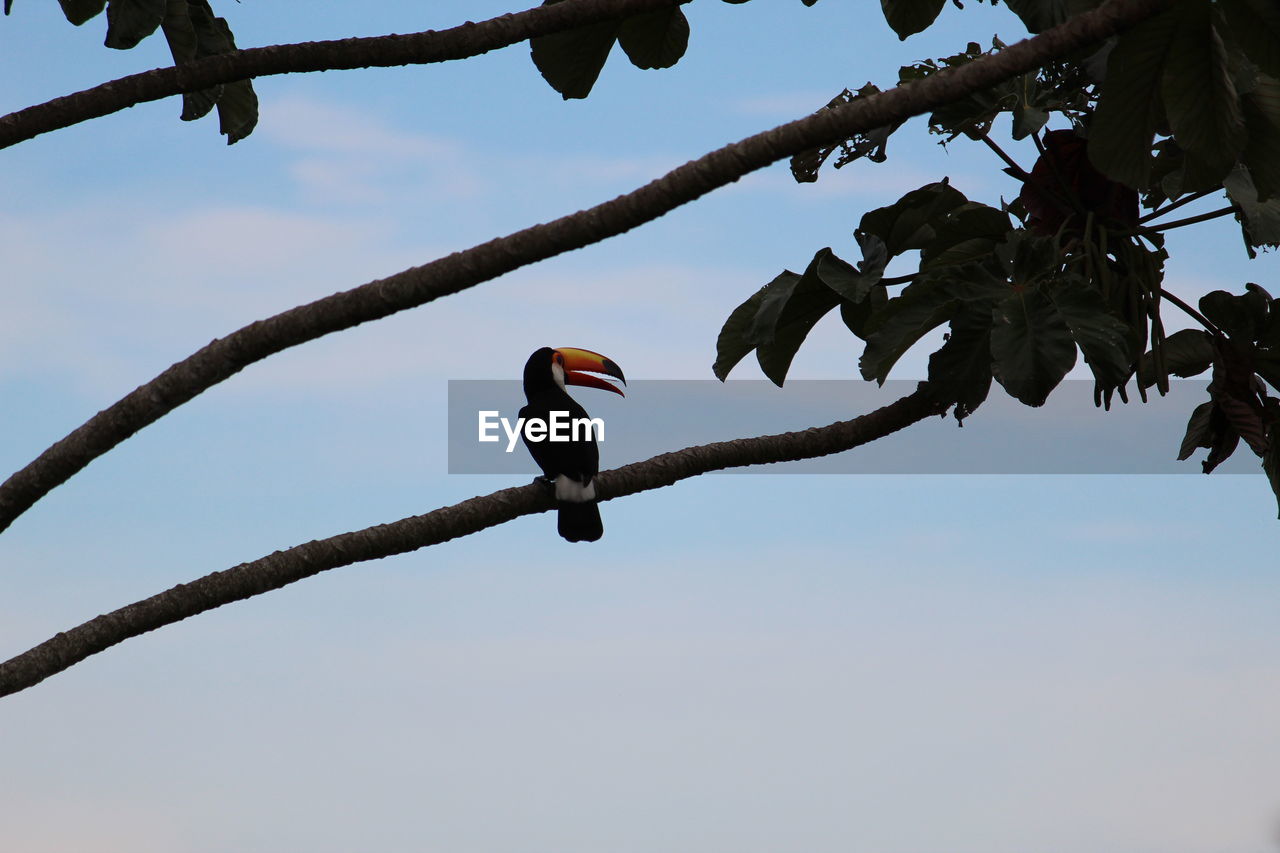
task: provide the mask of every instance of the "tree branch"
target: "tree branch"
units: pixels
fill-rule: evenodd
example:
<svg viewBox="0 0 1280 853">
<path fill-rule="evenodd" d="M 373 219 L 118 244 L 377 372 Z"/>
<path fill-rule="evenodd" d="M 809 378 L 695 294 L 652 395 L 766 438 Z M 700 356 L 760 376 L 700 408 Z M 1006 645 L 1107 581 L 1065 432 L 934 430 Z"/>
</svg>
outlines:
<svg viewBox="0 0 1280 853">
<path fill-rule="evenodd" d="M 634 191 L 588 209 L 474 247 L 261 320 L 214 341 L 91 418 L 0 485 L 0 532 L 47 493 L 104 453 L 165 414 L 255 362 L 293 346 L 450 295 L 532 263 L 621 234 L 786 157 L 863 132 L 898 123 L 1037 67 L 1053 58 L 1105 38 L 1168 6 L 1174 0 L 1109 0 L 1097 9 L 993 55 L 894 89 L 816 113 L 711 152 Z"/>
<path fill-rule="evenodd" d="M 334 568 L 412 551 L 484 530 L 525 515 L 544 512 L 555 507 L 553 496 L 538 482 L 477 497 L 426 514 L 302 544 L 176 587 L 90 620 L 0 664 L 0 696 L 18 692 L 124 640 L 232 602 L 255 596 Z M 824 427 L 694 446 L 599 474 L 596 485 L 601 501 L 671 485 L 678 481 L 725 468 L 799 460 L 834 454 L 881 438 L 930 416 L 944 414 L 949 405 L 937 402 L 923 382 L 915 392 L 871 413 Z"/>
<path fill-rule="evenodd" d="M 0 117 L 0 149 L 45 133 L 116 112 L 138 104 L 235 81 L 279 74 L 435 63 L 472 57 L 538 37 L 609 19 L 624 17 L 692 0 L 571 0 L 443 30 L 251 48 L 131 75 Z"/>
<path fill-rule="evenodd" d="M 1137 228 L 1132 234 L 1139 236 L 1143 236 L 1206 221 L 1233 213 L 1237 211 L 1236 205 L 1229 205 L 1221 209 L 1174 221 Z"/>
</svg>

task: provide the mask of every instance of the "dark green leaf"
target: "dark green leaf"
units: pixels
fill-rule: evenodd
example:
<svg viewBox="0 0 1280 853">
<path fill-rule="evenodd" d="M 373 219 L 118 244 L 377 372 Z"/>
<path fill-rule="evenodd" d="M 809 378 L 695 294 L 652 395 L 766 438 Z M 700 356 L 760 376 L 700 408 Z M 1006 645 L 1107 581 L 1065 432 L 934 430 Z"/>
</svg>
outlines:
<svg viewBox="0 0 1280 853">
<path fill-rule="evenodd" d="M 1091 370 L 1099 387 L 1104 391 L 1123 387 L 1133 371 L 1133 360 L 1130 342 L 1131 328 L 1109 310 L 1100 292 L 1080 279 L 1072 277 L 1062 279 L 1045 292 L 1065 322 Z"/>
<path fill-rule="evenodd" d="M 1251 258 L 1256 256 L 1255 248 L 1264 246 L 1280 247 L 1280 197 L 1273 197 L 1264 202 L 1259 201 L 1258 193 L 1249 172 L 1238 165 L 1224 180 L 1223 184 L 1231 201 L 1241 209 L 1242 229 L 1247 251 Z"/>
<path fill-rule="evenodd" d="M 1013 120 L 1012 135 L 1015 140 L 1021 140 L 1038 131 L 1048 122 L 1049 113 L 1036 107 L 1028 105 L 1021 105 L 1013 110 Z"/>
<path fill-rule="evenodd" d="M 1182 462 L 1189 458 L 1197 448 L 1209 448 L 1213 446 L 1213 424 L 1216 405 L 1211 401 L 1197 406 L 1190 417 L 1177 459 Z"/>
<path fill-rule="evenodd" d="M 1059 263 L 1058 253 L 1051 239 L 1036 236 L 1026 230 L 1018 230 L 1010 233 L 1007 239 L 994 247 L 994 256 L 1000 263 L 1009 277 L 1015 284 L 1028 285 L 1055 276 Z"/>
<path fill-rule="evenodd" d="M 1251 61 L 1264 72 L 1280 80 L 1280 7 L 1272 0 L 1218 0 L 1234 39 Z"/>
<path fill-rule="evenodd" d="M 1014 292 L 1012 283 L 1005 277 L 995 275 L 986 263 L 969 263 L 934 272 L 930 275 L 944 280 L 947 291 L 954 297 L 965 302 L 982 303 L 980 308 L 989 314 L 995 304 L 1004 300 Z"/>
<path fill-rule="evenodd" d="M 887 254 L 881 241 L 873 235 L 856 235 L 863 249 L 864 257 L 860 270 L 837 256 L 827 247 L 817 253 L 810 267 L 820 281 L 847 301 L 857 303 L 864 300 L 872 287 L 880 281 L 887 259 Z"/>
<path fill-rule="evenodd" d="M 932 24 L 945 4 L 945 0 L 880 0 L 886 20 L 901 40 L 905 40 L 908 36 L 922 31 Z"/>
<path fill-rule="evenodd" d="M 796 352 L 820 316 L 812 316 L 787 325 L 779 329 L 771 343 L 759 345 L 756 351 L 757 359 L 761 369 L 770 380 L 780 387 L 784 384 L 785 378 Z"/>
<path fill-rule="evenodd" d="M 994 376 L 1011 395 L 1030 406 L 1040 406 L 1076 362 L 1076 345 L 1062 316 L 1041 290 L 1037 288 L 1016 293 L 997 305 L 993 313 L 991 340 Z"/>
<path fill-rule="evenodd" d="M 798 324 L 808 323 L 810 326 L 840 303 L 841 299 L 837 293 L 823 283 L 816 274 L 823 253 L 819 253 L 790 291 L 781 310 L 778 314 L 775 325 L 770 334 L 765 336 L 760 343 L 766 344 L 783 333 L 788 327 Z"/>
<path fill-rule="evenodd" d="M 1274 494 L 1280 504 L 1280 424 L 1274 423 L 1269 427 L 1267 435 L 1268 441 L 1268 449 L 1263 456 L 1262 465 Z"/>
<path fill-rule="evenodd" d="M 925 277 L 910 284 L 871 318 L 869 326 L 871 333 L 860 361 L 860 370 L 864 378 L 883 384 L 896 361 L 925 334 L 950 319 L 960 305 L 943 283 Z"/>
<path fill-rule="evenodd" d="M 823 163 L 838 149 L 842 152 L 834 162 L 834 168 L 839 169 L 864 156 L 873 162 L 883 162 L 886 158 L 886 147 L 889 136 L 900 126 L 899 124 L 872 129 L 837 143 L 807 150 L 793 156 L 789 164 L 796 182 L 813 182 L 817 180 L 819 170 Z M 846 88 L 821 109 L 833 109 L 882 91 L 876 85 L 868 83 L 855 93 Z"/>
<path fill-rule="evenodd" d="M 1101 0 L 1005 0 L 1006 4 L 1023 22 L 1030 33 L 1037 34 L 1065 22 L 1069 17 L 1095 7 Z"/>
<path fill-rule="evenodd" d="M 1255 185 L 1260 200 L 1265 201 L 1280 194 L 1280 80 L 1258 73 L 1252 90 L 1242 96 L 1243 110 L 1248 137 L 1242 160 L 1248 168 Z"/>
<path fill-rule="evenodd" d="M 747 341 L 754 345 L 772 340 L 781 315 L 803 277 L 789 270 L 785 270 L 764 286 L 757 310 L 747 332 Z"/>
<path fill-rule="evenodd" d="M 749 333 L 760 306 L 770 286 L 786 276 L 800 278 L 793 273 L 785 272 L 768 285 L 763 287 L 742 303 L 732 312 L 724 324 L 717 340 L 717 357 L 713 367 L 713 374 L 723 382 L 729 373 L 756 345 L 749 340 Z"/>
<path fill-rule="evenodd" d="M 176 65 L 192 61 L 200 56 L 198 40 L 192 16 L 201 17 L 209 13 L 197 6 L 193 9 L 186 0 L 167 0 L 165 16 L 162 23 L 162 28 Z M 222 92 L 223 87 L 220 85 L 199 91 L 184 93 L 182 97 L 183 107 L 180 119 L 186 121 L 196 120 L 212 110 Z"/>
<path fill-rule="evenodd" d="M 933 269 L 944 266 L 964 263 L 990 256 L 994 246 L 1005 238 L 1012 228 L 1007 212 L 975 202 L 965 202 L 948 212 L 944 219 L 934 218 L 934 236 L 921 250 L 921 269 Z"/>
<path fill-rule="evenodd" d="M 884 244 L 890 258 L 912 249 L 921 249 L 936 237 L 935 224 L 939 222 L 951 211 L 968 201 L 964 195 L 944 181 L 930 184 L 907 193 L 894 204 L 867 212 L 861 219 L 858 231 L 863 234 L 871 234 L 879 237 Z"/>
<path fill-rule="evenodd" d="M 220 132 L 227 137 L 227 145 L 233 144 L 248 136 L 257 124 L 258 118 L 258 100 L 249 80 L 241 80 L 225 85 L 217 104 Z"/>
<path fill-rule="evenodd" d="M 594 85 L 616 40 L 622 22 L 615 19 L 531 39 L 531 52 L 534 63 L 546 81 L 567 100 L 586 98 Z M 563 0 L 545 0 L 544 5 L 551 5 Z"/>
<path fill-rule="evenodd" d="M 840 302 L 840 296 L 819 281 L 814 273 L 815 260 L 803 276 L 786 271 L 774 279 L 763 291 L 754 318 L 746 335 L 746 342 L 755 346 L 758 360 L 764 373 L 778 385 L 782 385 L 796 351 L 816 322 Z"/>
<path fill-rule="evenodd" d="M 634 66 L 643 69 L 655 69 L 671 67 L 682 57 L 687 49 L 690 31 L 688 21 L 678 5 L 633 16 L 624 20 L 618 31 L 618 41 Z"/>
<path fill-rule="evenodd" d="M 941 348 L 929 357 L 928 380 L 940 399 L 957 404 L 953 414 L 959 422 L 975 411 L 988 395 L 992 379 L 991 330 L 991 311 L 971 303 L 962 306 L 951 319 L 949 336 Z"/>
<path fill-rule="evenodd" d="M 1268 304 L 1267 298 L 1257 291 L 1250 291 L 1242 295 L 1234 295 L 1222 290 L 1217 290 L 1201 296 L 1198 306 L 1202 314 L 1232 339 L 1240 343 L 1248 343 L 1256 340 L 1266 325 Z"/>
<path fill-rule="evenodd" d="M 68 21 L 77 26 L 81 25 L 103 11 L 107 0 L 58 0 L 63 12 Z"/>
<path fill-rule="evenodd" d="M 817 321 L 840 302 L 840 297 L 818 279 L 815 273 L 816 257 L 803 276 L 795 277 L 793 273 L 785 272 L 770 284 L 761 302 L 748 338 L 756 344 L 757 359 L 763 372 L 777 385 L 782 386 L 787 372 L 797 350 Z"/>
<path fill-rule="evenodd" d="M 888 300 L 887 288 L 882 285 L 876 285 L 871 288 L 866 298 L 856 303 L 843 299 L 840 306 L 840 317 L 852 334 L 865 341 L 870 333 L 870 318 L 884 307 Z"/>
<path fill-rule="evenodd" d="M 1246 137 L 1239 99 L 1228 65 L 1226 49 L 1213 24 L 1213 11 L 1209 0 L 1183 0 L 1174 8 L 1178 15 L 1178 26 L 1169 48 L 1171 60 L 1164 64 L 1161 94 L 1173 136 L 1184 150 L 1194 155 L 1220 180 L 1232 168 L 1244 147 Z"/>
<path fill-rule="evenodd" d="M 223 85 L 217 101 L 220 132 L 227 137 L 228 145 L 233 144 L 249 135 L 256 125 L 258 118 L 258 101 L 250 80 L 241 80 Z M 233 52 L 236 48 L 232 31 L 224 18 L 211 17 L 211 27 L 203 28 L 195 19 L 197 36 L 201 42 L 201 50 L 213 53 Z M 189 2 L 188 6 L 194 8 L 197 4 Z"/>
<path fill-rule="evenodd" d="M 1214 350 L 1209 333 L 1196 329 L 1183 329 L 1165 337 L 1163 344 L 1163 355 L 1168 372 L 1172 375 L 1187 378 L 1201 374 L 1212 366 L 1214 355 Z M 1153 360 L 1150 353 L 1145 353 L 1139 361 L 1137 376 L 1139 384 L 1144 388 L 1149 388 L 1156 384 Z"/>
<path fill-rule="evenodd" d="M 1111 179 L 1139 189 L 1147 185 L 1149 178 L 1151 145 L 1162 111 L 1159 94 L 1167 54 L 1179 20 L 1176 9 L 1171 9 L 1139 23 L 1122 34 L 1108 60 L 1106 77 L 1098 106 L 1091 125 L 1088 149 L 1090 160 L 1098 170 Z"/>
<path fill-rule="evenodd" d="M 115 49 L 130 49 L 137 45 L 142 39 L 150 35 L 159 27 L 165 16 L 168 0 L 110 0 L 107 10 L 108 27 L 104 46 Z"/>
</svg>

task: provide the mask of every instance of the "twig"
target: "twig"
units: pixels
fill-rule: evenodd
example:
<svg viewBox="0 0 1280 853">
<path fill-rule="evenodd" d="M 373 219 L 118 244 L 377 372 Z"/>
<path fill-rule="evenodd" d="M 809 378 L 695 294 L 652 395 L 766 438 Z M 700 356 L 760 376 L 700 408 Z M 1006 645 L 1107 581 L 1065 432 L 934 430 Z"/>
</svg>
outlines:
<svg viewBox="0 0 1280 853">
<path fill-rule="evenodd" d="M 1208 190 L 1193 194 L 1171 203 L 1162 208 L 1157 209 L 1139 218 L 1137 222 L 1139 225 L 1164 215 L 1171 211 L 1184 205 L 1200 199 L 1216 191 L 1221 188 Z"/>
<path fill-rule="evenodd" d="M 1132 232 L 1134 235 L 1141 236 L 1160 232 L 1217 218 L 1235 212 L 1237 208 L 1233 204 L 1218 210 L 1170 222 L 1138 229 Z"/>
<path fill-rule="evenodd" d="M 1220 329 L 1197 310 L 1167 290 L 1161 288 L 1159 293 L 1167 300 L 1201 324 L 1206 329 L 1216 336 L 1220 336 L 1223 334 Z"/>
<path fill-rule="evenodd" d="M 989 137 L 989 133 L 985 133 L 980 139 L 1008 165 L 1018 179 L 1024 182 L 1030 179 L 1030 174 L 1026 171 Z"/>
</svg>

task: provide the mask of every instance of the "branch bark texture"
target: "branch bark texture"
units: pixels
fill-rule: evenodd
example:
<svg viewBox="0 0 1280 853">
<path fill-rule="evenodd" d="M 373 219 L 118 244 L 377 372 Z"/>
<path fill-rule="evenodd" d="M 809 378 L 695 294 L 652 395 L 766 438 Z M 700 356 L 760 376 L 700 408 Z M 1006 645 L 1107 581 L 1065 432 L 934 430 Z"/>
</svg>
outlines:
<svg viewBox="0 0 1280 853">
<path fill-rule="evenodd" d="M 0 486 L 0 532 L 42 497 L 95 459 L 155 420 L 252 363 L 293 346 L 450 295 L 532 263 L 624 233 L 785 157 L 915 116 L 1038 67 L 1052 59 L 1101 40 L 1170 5 L 1174 0 L 1109 0 L 1104 5 L 1033 38 L 1016 43 L 1000 53 L 840 107 L 822 111 L 718 149 L 681 166 L 643 187 L 591 208 L 474 247 L 258 321 L 204 347 L 90 419 Z"/>
<path fill-rule="evenodd" d="M 573 0 L 443 30 L 251 48 L 131 75 L 0 117 L 0 148 L 8 147 L 36 136 L 116 112 L 135 105 L 238 80 L 289 73 L 427 64 L 472 57 L 545 35 L 687 2 L 692 0 Z"/>
<path fill-rule="evenodd" d="M 127 639 L 229 603 L 255 596 L 334 568 L 416 550 L 483 530 L 525 515 L 554 509 L 555 501 L 547 489 L 537 482 L 477 497 L 422 515 L 306 543 L 184 584 L 90 620 L 0 664 L 0 696 L 21 691 L 89 657 Z M 674 484 L 683 479 L 726 468 L 790 461 L 833 454 L 874 441 L 930 416 L 944 414 L 948 405 L 937 402 L 923 382 L 916 392 L 861 417 L 803 431 L 747 438 L 690 447 L 599 474 L 596 491 L 604 501 Z"/>
</svg>

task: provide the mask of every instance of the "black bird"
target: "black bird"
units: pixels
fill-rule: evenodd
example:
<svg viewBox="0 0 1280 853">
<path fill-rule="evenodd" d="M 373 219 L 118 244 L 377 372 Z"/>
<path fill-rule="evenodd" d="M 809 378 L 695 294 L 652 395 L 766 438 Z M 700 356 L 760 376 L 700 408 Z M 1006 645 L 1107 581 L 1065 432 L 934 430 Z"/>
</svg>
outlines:
<svg viewBox="0 0 1280 853">
<path fill-rule="evenodd" d="M 523 440 L 547 481 L 554 485 L 558 508 L 558 532 L 567 541 L 596 541 L 602 537 L 603 527 L 596 500 L 594 479 L 599 470 L 599 455 L 594 433 L 585 423 L 590 419 L 584 408 L 566 393 L 566 384 L 593 387 L 623 394 L 615 385 L 581 371 L 605 374 L 626 382 L 622 372 L 613 361 L 597 353 L 580 349 L 543 347 L 533 353 L 525 364 L 523 382 L 527 404 L 518 413 L 524 421 Z M 535 421 L 553 425 L 553 418 L 563 424 L 579 423 L 559 430 L 570 439 L 530 441 L 529 424 Z"/>
</svg>

